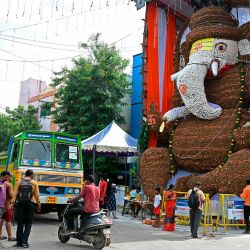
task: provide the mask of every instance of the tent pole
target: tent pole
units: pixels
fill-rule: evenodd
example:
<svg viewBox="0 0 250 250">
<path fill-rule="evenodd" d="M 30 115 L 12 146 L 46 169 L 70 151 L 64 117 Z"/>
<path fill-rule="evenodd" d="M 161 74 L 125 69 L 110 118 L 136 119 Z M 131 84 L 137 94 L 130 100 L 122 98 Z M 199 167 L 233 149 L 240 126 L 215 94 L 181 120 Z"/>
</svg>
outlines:
<svg viewBox="0 0 250 250">
<path fill-rule="evenodd" d="M 95 179 L 95 169 L 96 157 L 95 152 L 96 154 L 96 145 L 93 145 L 93 175 Z"/>
<path fill-rule="evenodd" d="M 127 186 L 127 159 L 125 156 L 125 186 Z"/>
</svg>

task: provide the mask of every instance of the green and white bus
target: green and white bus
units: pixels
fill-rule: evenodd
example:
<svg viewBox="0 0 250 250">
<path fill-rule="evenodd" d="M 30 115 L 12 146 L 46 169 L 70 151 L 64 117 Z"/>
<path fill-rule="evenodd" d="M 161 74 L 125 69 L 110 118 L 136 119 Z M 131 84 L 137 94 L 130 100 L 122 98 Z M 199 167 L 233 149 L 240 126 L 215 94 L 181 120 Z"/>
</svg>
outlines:
<svg viewBox="0 0 250 250">
<path fill-rule="evenodd" d="M 58 212 L 59 217 L 69 198 L 79 194 L 83 183 L 83 173 L 82 154 L 81 141 L 79 137 L 74 136 L 63 133 L 39 131 L 26 131 L 14 136 L 10 140 L 8 150 L 6 153 L 0 153 L 0 171 L 7 170 L 13 174 L 13 185 L 23 177 L 27 169 L 32 169 L 34 172 L 34 179 L 38 182 L 42 207 L 42 213 L 46 213 L 54 211 Z"/>
</svg>

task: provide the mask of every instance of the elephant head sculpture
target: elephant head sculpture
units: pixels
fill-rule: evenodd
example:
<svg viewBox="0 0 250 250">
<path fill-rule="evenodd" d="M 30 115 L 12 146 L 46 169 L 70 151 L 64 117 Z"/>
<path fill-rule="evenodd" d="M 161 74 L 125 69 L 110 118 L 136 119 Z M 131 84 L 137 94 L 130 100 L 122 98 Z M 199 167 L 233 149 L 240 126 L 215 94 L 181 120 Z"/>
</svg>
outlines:
<svg viewBox="0 0 250 250">
<path fill-rule="evenodd" d="M 171 76 L 171 79 L 176 81 L 176 85 L 184 105 L 173 109 L 164 114 L 163 119 L 164 120 L 169 122 L 179 118 L 185 117 L 189 115 L 193 115 L 201 119 L 211 120 L 219 117 L 222 112 L 222 108 L 217 104 L 208 102 L 205 92 L 204 81 L 207 77 L 218 77 L 224 72 L 232 67 L 239 62 L 241 57 L 250 54 L 250 22 L 239 28 L 237 21 L 229 14 L 218 8 L 211 8 L 212 11 L 217 12 L 216 14 L 223 16 L 223 20 L 228 20 L 225 24 L 216 25 L 215 20 L 211 20 L 207 16 L 207 29 L 197 16 L 194 14 L 189 23 L 191 30 L 187 37 L 187 47 L 190 52 L 188 62 L 184 68 Z M 201 10 L 198 14 L 202 16 Z M 225 14 L 227 15 L 225 19 Z"/>
</svg>

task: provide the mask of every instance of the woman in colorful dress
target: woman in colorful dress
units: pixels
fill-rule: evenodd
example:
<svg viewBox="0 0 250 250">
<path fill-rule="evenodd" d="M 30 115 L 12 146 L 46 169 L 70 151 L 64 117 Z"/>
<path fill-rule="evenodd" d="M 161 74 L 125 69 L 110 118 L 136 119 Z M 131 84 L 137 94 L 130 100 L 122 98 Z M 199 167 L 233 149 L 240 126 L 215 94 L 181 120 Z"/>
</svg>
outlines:
<svg viewBox="0 0 250 250">
<path fill-rule="evenodd" d="M 175 229 L 175 211 L 176 199 L 176 195 L 174 191 L 174 186 L 175 185 L 171 184 L 168 189 L 165 193 L 164 197 L 165 203 L 165 215 L 163 231 L 174 231 Z"/>
<path fill-rule="evenodd" d="M 116 214 L 116 200 L 115 193 L 117 192 L 116 190 L 116 186 L 111 178 L 108 183 L 107 193 L 106 204 L 107 208 L 109 211 L 109 216 L 111 212 L 112 213 L 113 219 L 117 219 Z"/>
</svg>

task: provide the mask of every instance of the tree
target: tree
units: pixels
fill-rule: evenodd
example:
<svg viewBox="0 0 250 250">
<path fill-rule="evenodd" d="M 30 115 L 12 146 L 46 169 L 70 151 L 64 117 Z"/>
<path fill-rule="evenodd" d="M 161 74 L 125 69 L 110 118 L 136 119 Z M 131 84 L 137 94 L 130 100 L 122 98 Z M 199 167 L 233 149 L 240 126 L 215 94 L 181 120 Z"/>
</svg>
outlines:
<svg viewBox="0 0 250 250">
<path fill-rule="evenodd" d="M 73 69 L 63 68 L 60 72 L 55 74 L 53 81 L 53 86 L 56 87 L 60 86 L 56 95 L 58 102 L 56 109 L 53 113 L 55 121 L 59 126 L 60 130 L 72 134 L 80 135 L 82 139 L 89 137 L 107 126 L 113 120 L 119 123 L 126 123 L 121 114 L 122 109 L 126 104 L 122 99 L 129 94 L 129 89 L 130 83 L 124 71 L 128 64 L 128 60 L 123 59 L 119 54 L 115 47 L 108 45 L 100 40 L 100 33 L 90 37 L 87 43 L 82 43 L 81 46 L 89 51 L 87 58 L 73 59 Z"/>
<path fill-rule="evenodd" d="M 28 106 L 27 110 L 21 106 L 17 106 L 19 107 L 13 110 L 6 108 L 6 111 L 7 115 L 1 114 L 0 117 L 0 152 L 2 151 L 6 151 L 8 146 L 9 138 L 10 140 L 11 136 L 19 133 L 25 130 L 39 130 L 41 127 L 36 117 L 37 111 L 37 109 L 32 106 Z"/>
<path fill-rule="evenodd" d="M 83 139 L 87 138 L 105 128 L 113 119 L 118 123 L 125 123 L 125 119 L 121 114 L 122 109 L 126 104 L 122 99 L 130 93 L 130 83 L 127 76 L 124 71 L 128 65 L 128 60 L 123 59 L 119 54 L 115 47 L 108 45 L 100 40 L 100 33 L 90 37 L 87 43 L 82 43 L 80 46 L 88 50 L 88 56 L 85 58 L 73 59 L 73 69 L 63 68 L 60 72 L 56 73 L 53 82 L 53 86 L 58 88 L 57 94 L 58 102 L 55 106 L 55 111 L 52 112 L 56 123 L 58 124 L 61 131 L 71 134 L 79 135 Z M 97 157 L 96 164 L 97 171 L 107 172 L 107 170 L 111 173 L 116 171 L 116 166 L 117 159 L 111 159 L 104 157 Z M 90 157 L 85 157 L 85 166 L 92 166 Z"/>
</svg>

